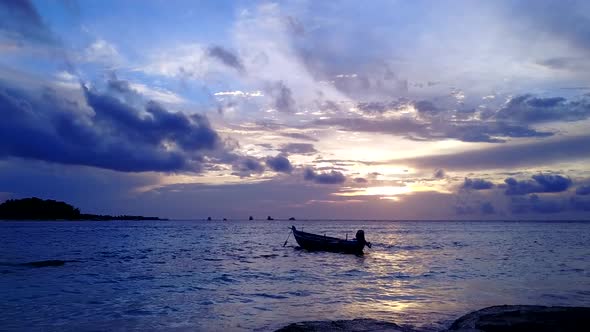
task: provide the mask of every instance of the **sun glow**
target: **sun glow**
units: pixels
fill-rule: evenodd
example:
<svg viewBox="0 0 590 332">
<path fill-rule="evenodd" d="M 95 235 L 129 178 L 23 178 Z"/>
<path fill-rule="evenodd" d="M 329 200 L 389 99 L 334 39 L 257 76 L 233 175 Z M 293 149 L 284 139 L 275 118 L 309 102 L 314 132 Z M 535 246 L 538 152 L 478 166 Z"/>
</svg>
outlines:
<svg viewBox="0 0 590 332">
<path fill-rule="evenodd" d="M 342 196 L 381 196 L 385 197 L 392 198 L 398 195 L 406 194 L 412 192 L 412 188 L 405 186 L 380 186 L 378 187 L 373 187 L 361 188 L 357 190 L 335 193 L 335 195 Z"/>
</svg>

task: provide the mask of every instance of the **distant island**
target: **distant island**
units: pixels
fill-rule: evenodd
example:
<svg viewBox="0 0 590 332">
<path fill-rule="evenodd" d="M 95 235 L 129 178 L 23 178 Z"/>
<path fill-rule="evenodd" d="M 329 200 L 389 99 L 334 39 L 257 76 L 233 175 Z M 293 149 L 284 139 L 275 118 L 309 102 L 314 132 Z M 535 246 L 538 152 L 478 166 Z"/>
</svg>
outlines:
<svg viewBox="0 0 590 332">
<path fill-rule="evenodd" d="M 22 199 L 11 199 L 6 201 L 0 205 L 0 220 L 87 220 L 96 221 L 119 220 L 168 220 L 163 218 L 126 215 L 113 216 L 109 215 L 98 215 L 81 213 L 79 209 L 71 205 L 64 202 L 52 200 L 45 200 L 35 197 Z"/>
</svg>

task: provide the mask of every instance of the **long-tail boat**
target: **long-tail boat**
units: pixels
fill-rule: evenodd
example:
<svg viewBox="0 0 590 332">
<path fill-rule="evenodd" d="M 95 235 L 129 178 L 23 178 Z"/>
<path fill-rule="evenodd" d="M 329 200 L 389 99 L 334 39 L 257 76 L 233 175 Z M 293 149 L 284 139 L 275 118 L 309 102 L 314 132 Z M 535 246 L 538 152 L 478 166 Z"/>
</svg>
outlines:
<svg viewBox="0 0 590 332">
<path fill-rule="evenodd" d="M 294 225 L 291 227 L 292 231 L 297 243 L 298 243 L 301 248 L 311 251 L 322 251 L 337 252 L 353 254 L 363 254 L 363 250 L 365 246 L 371 248 L 371 243 L 366 241 L 365 239 L 363 230 L 358 230 L 354 239 L 349 240 L 347 239 L 342 239 L 309 233 L 297 230 Z"/>
</svg>

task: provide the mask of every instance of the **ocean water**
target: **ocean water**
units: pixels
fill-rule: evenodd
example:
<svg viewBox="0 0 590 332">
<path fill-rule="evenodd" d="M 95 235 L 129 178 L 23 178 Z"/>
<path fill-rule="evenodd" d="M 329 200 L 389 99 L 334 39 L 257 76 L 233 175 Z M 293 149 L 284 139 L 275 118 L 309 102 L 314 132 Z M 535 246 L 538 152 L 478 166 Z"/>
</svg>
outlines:
<svg viewBox="0 0 590 332">
<path fill-rule="evenodd" d="M 121 221 L 117 222 L 0 222 L 0 330 L 15 331 L 55 330 L 66 331 L 104 330 L 239 331 L 269 331 L 293 322 L 305 320 L 348 319 L 362 317 L 381 319 L 434 331 L 447 326 L 462 314 L 488 306 L 501 304 L 590 305 L 590 222 L 490 222 L 276 221 L 211 221 Z M 292 235 L 287 246 L 282 247 L 292 223 L 306 231 L 340 237 L 353 236 L 357 229 L 365 229 L 366 239 L 374 244 L 363 256 L 315 252 L 298 249 Z M 50 259 L 72 260 L 63 266 L 35 268 L 17 264 Z"/>
</svg>

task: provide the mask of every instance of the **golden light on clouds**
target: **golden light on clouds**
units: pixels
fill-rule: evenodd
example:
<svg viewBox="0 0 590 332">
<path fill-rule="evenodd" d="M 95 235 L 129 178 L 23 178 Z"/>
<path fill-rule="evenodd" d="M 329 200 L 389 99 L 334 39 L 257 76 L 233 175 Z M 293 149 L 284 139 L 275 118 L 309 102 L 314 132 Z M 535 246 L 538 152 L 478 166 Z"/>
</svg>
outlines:
<svg viewBox="0 0 590 332">
<path fill-rule="evenodd" d="M 361 188 L 353 188 L 349 187 L 341 188 L 344 190 L 333 194 L 333 195 L 349 197 L 364 196 L 376 196 L 382 199 L 386 199 L 395 201 L 399 201 L 400 197 L 401 196 L 417 192 L 432 192 L 434 191 L 444 193 L 448 193 L 448 190 L 439 186 L 428 186 L 421 184 L 407 184 L 409 185 L 395 186 L 377 186 Z"/>
</svg>

